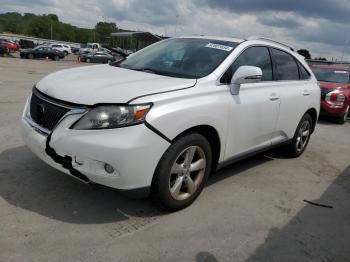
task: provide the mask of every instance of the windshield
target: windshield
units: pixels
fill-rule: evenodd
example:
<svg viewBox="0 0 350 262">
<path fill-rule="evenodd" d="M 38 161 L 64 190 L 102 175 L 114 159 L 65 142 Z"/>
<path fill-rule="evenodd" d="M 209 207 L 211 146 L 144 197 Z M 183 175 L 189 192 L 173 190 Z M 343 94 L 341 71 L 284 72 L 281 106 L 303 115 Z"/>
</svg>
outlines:
<svg viewBox="0 0 350 262">
<path fill-rule="evenodd" d="M 325 68 L 311 68 L 316 77 L 318 81 L 329 82 L 345 84 L 348 84 L 350 79 L 349 72 L 349 71 L 333 69 Z"/>
<path fill-rule="evenodd" d="M 187 38 L 175 38 L 162 41 L 148 47 L 134 54 L 117 65 L 121 67 L 133 70 L 137 70 L 168 76 L 184 78 L 192 78 L 194 79 L 203 77 L 209 74 L 219 66 L 238 44 L 234 42 L 205 39 Z"/>
</svg>

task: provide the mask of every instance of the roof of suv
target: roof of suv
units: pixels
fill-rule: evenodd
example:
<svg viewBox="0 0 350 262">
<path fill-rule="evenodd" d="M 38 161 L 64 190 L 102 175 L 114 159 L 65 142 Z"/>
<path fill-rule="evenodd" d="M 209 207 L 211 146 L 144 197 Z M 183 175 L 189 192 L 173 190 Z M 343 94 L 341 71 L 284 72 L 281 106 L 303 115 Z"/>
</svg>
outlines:
<svg viewBox="0 0 350 262">
<path fill-rule="evenodd" d="M 241 43 L 247 40 L 237 38 L 229 37 L 212 36 L 200 35 L 190 35 L 188 36 L 182 36 L 178 38 L 192 38 L 207 39 L 223 41 L 228 41 L 232 42 Z"/>
<path fill-rule="evenodd" d="M 245 39 L 230 37 L 211 36 L 201 35 L 190 35 L 188 36 L 182 36 L 179 38 L 192 38 L 207 39 L 223 41 L 228 41 L 238 43 L 242 43 L 248 41 L 255 41 L 262 42 L 269 45 L 273 46 L 277 46 L 288 50 L 293 52 L 296 55 L 298 55 L 291 46 L 288 45 L 278 41 L 264 37 L 255 36 L 249 37 Z"/>
</svg>

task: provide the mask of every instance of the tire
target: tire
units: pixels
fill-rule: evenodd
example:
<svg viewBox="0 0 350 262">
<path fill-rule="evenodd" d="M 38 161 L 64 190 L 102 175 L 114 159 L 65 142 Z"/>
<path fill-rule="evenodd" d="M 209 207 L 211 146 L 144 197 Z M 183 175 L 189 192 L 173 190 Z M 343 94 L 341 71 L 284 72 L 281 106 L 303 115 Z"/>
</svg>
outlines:
<svg viewBox="0 0 350 262">
<path fill-rule="evenodd" d="M 61 58 L 57 55 L 56 54 L 53 58 L 54 61 L 59 61 L 60 59 Z"/>
<path fill-rule="evenodd" d="M 349 114 L 349 109 L 350 105 L 348 105 L 344 113 L 341 117 L 337 118 L 336 117 L 336 122 L 339 124 L 345 124 L 346 121 Z"/>
<path fill-rule="evenodd" d="M 211 170 L 212 160 L 212 153 L 210 145 L 205 137 L 197 133 L 188 133 L 175 141 L 164 154 L 159 162 L 155 172 L 151 190 L 151 196 L 154 202 L 163 209 L 169 211 L 176 211 L 187 207 L 197 198 L 203 189 Z M 194 169 L 192 171 L 190 166 Z"/>
<path fill-rule="evenodd" d="M 28 54 L 27 57 L 29 59 L 34 59 L 34 55 L 32 54 Z"/>
<path fill-rule="evenodd" d="M 107 60 L 107 64 L 110 64 L 112 61 L 111 60 Z"/>
<path fill-rule="evenodd" d="M 287 145 L 282 148 L 282 152 L 286 154 L 288 156 L 294 158 L 299 157 L 305 150 L 309 142 L 311 135 L 312 132 L 313 122 L 312 118 L 307 112 L 302 118 L 299 123 L 296 130 L 293 138 L 291 143 Z"/>
<path fill-rule="evenodd" d="M 89 58 L 87 58 L 86 61 L 87 63 L 91 63 L 91 59 Z"/>
<path fill-rule="evenodd" d="M 67 56 L 69 53 L 66 51 L 64 51 L 64 56 Z"/>
</svg>

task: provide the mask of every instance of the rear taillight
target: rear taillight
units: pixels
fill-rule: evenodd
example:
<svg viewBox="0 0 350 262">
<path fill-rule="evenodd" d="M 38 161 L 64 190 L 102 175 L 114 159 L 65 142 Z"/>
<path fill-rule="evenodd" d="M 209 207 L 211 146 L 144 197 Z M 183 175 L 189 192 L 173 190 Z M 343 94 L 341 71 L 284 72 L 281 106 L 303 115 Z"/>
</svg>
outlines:
<svg viewBox="0 0 350 262">
<path fill-rule="evenodd" d="M 346 97 L 344 93 L 343 93 L 339 90 L 335 90 L 333 91 L 328 93 L 325 98 L 325 101 L 332 106 L 343 106 L 346 99 Z"/>
</svg>

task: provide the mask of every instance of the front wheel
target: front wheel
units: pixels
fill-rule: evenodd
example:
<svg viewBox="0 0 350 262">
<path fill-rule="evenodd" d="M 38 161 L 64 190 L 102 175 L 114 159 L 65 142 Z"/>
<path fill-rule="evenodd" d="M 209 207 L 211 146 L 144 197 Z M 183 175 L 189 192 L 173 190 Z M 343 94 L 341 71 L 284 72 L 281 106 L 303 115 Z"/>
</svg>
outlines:
<svg viewBox="0 0 350 262">
<path fill-rule="evenodd" d="M 346 121 L 349 114 L 349 109 L 350 105 L 348 105 L 343 115 L 335 120 L 337 120 L 337 123 L 342 124 L 344 124 Z"/>
<path fill-rule="evenodd" d="M 302 118 L 299 123 L 291 143 L 285 146 L 284 145 L 283 152 L 284 152 L 290 157 L 299 157 L 305 150 L 309 142 L 312 131 L 313 125 L 313 121 L 311 116 L 307 113 L 302 117 Z"/>
<path fill-rule="evenodd" d="M 160 207 L 166 210 L 176 211 L 184 208 L 188 206 L 198 197 L 202 190 L 210 173 L 212 162 L 212 154 L 210 145 L 204 136 L 196 133 L 191 133 L 181 137 L 172 144 L 164 154 L 157 167 L 152 185 L 152 198 Z"/>
<path fill-rule="evenodd" d="M 53 59 L 55 61 L 59 61 L 60 59 L 61 58 L 57 55 L 55 55 Z"/>
</svg>

